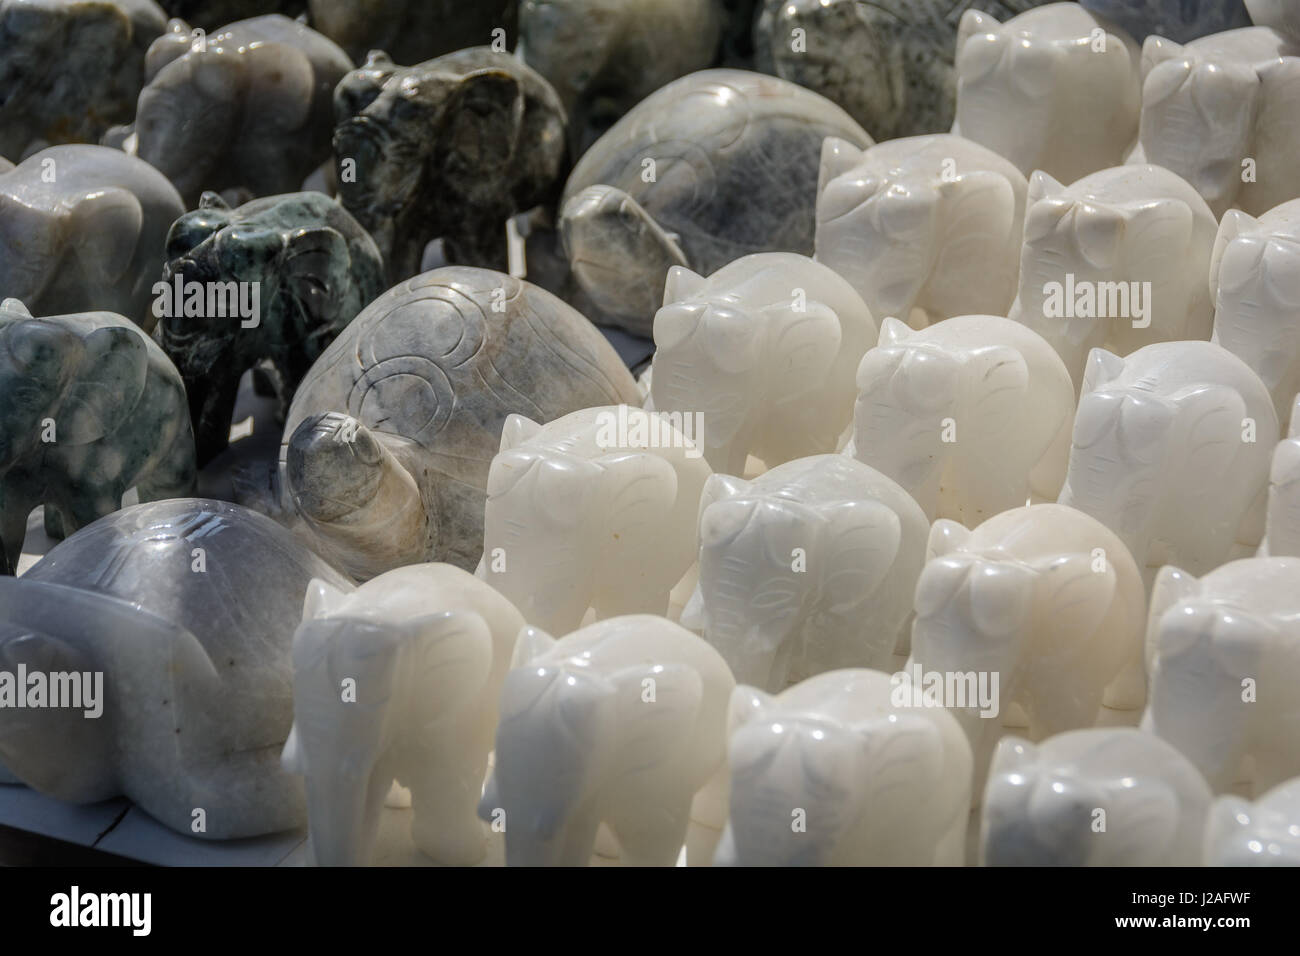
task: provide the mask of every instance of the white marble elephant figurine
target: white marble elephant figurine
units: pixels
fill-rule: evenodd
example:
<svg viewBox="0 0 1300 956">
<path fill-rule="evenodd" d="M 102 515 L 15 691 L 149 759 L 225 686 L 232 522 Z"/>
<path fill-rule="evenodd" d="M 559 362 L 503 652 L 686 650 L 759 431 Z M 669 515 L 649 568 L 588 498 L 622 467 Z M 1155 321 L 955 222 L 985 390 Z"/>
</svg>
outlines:
<svg viewBox="0 0 1300 956">
<path fill-rule="evenodd" d="M 795 458 L 836 451 L 852 414 L 855 368 L 878 334 L 876 320 L 850 284 L 826 265 L 794 253 L 761 253 L 738 258 L 705 279 L 680 265 L 668 270 L 663 305 L 654 318 L 655 352 L 649 406 L 658 411 L 702 416 L 702 447 L 712 470 L 740 476 L 750 454 L 772 467 Z"/>
<path fill-rule="evenodd" d="M 501 450 L 493 460 L 488 476 L 483 557 L 476 574 L 511 600 L 531 625 L 563 635 L 579 628 L 589 607 L 602 619 L 632 613 L 667 613 L 670 591 L 694 562 L 699 498 L 711 471 L 694 439 L 694 416 L 673 415 L 622 405 L 582 409 L 542 426 L 520 415 L 508 416 L 502 432 Z"/>
<path fill-rule="evenodd" d="M 724 657 L 737 680 L 774 692 L 793 682 L 824 671 L 857 666 L 889 667 L 895 647 L 906 639 L 912 595 L 924 561 L 929 525 L 920 507 L 898 484 L 874 469 L 843 455 L 823 455 L 789 461 L 749 481 L 718 474 L 708 480 L 699 511 L 699 584 L 683 612 L 681 623 L 700 632 Z"/>
<path fill-rule="evenodd" d="M 1025 177 L 1008 159 L 959 135 L 939 134 L 890 140 L 862 150 L 833 136 L 823 142 L 817 196 L 815 246 L 817 260 L 830 266 L 853 285 L 877 320 L 891 315 L 917 327 L 956 315 L 983 313 L 1005 315 L 1014 295 L 1027 191 Z"/>
<path fill-rule="evenodd" d="M 1210 265 L 1210 291 L 1215 304 L 1215 319 L 1211 340 L 1227 348 L 1258 373 L 1272 395 L 1281 425 L 1285 428 L 1290 418 L 1292 401 L 1300 388 L 1300 198 L 1281 204 L 1256 219 L 1239 210 L 1228 210 L 1221 220 Z"/>
<path fill-rule="evenodd" d="M 1264 536 L 1256 554 L 1261 557 L 1300 556 L 1300 415 L 1296 411 L 1300 406 L 1300 396 L 1297 396 L 1292 407 L 1287 435 L 1274 449 L 1271 461 Z"/>
<path fill-rule="evenodd" d="M 994 757 L 981 810 L 979 861 L 984 866 L 1192 866 L 1200 862 L 1202 835 L 1213 796 L 1197 769 L 1173 747 L 1158 738 L 1130 727 L 1082 729 L 1063 733 L 1036 744 L 1018 737 L 1004 737 Z"/>
<path fill-rule="evenodd" d="M 858 369 L 853 438 L 844 451 L 894 479 L 919 502 L 928 519 L 951 518 L 972 527 L 996 513 L 1024 505 L 1032 496 L 1039 501 L 1055 500 L 1064 482 L 1075 403 L 1073 383 L 1063 362 L 1043 338 L 1022 324 L 997 316 L 958 316 L 916 332 L 892 317 L 883 320 L 878 345 L 866 353 Z"/>
<path fill-rule="evenodd" d="M 1097 348 L 1091 354 L 1077 410 L 1066 480 L 1058 501 L 1088 513 L 1114 531 L 1129 549 L 1149 585 L 1159 567 L 1170 562 L 1199 575 L 1230 559 L 1236 546 L 1253 552 L 1262 538 L 1271 454 L 1278 440 L 1277 416 L 1266 387 L 1246 364 L 1224 348 L 1209 342 L 1192 341 L 1151 344 L 1123 358 Z"/>
<path fill-rule="evenodd" d="M 1146 642 L 1150 683 L 1149 701 L 1141 726 L 1181 750 L 1202 772 L 1216 793 L 1224 793 L 1238 783 L 1249 782 L 1257 794 L 1300 773 L 1300 700 L 1294 692 L 1300 681 L 1300 558 L 1274 557 L 1232 561 L 1199 578 L 1170 565 L 1162 569 L 1153 589 Z"/>
<path fill-rule="evenodd" d="M 694 797 L 725 765 L 727 707 L 735 683 L 722 657 L 700 637 L 666 619 L 649 615 L 629 615 L 597 622 L 557 640 L 533 627 L 520 634 L 516 668 L 507 675 L 502 692 L 494 768 L 479 805 L 479 817 L 505 829 L 506 865 L 587 865 L 602 822 L 613 832 L 624 865 L 673 866 L 684 844 Z"/>
<path fill-rule="evenodd" d="M 1182 45 L 1158 36 L 1147 37 L 1142 52 L 1143 90 L 1138 146 L 1129 157 L 1129 163 L 1153 163 L 1174 171 L 1196 189 L 1218 217 L 1233 205 L 1254 216 L 1300 195 L 1300 171 L 1294 159 L 1300 152 L 1300 129 L 1293 119 L 1300 107 L 1300 45 L 1267 27 L 1249 27 L 1216 33 Z"/>
<path fill-rule="evenodd" d="M 1235 796 L 1222 796 L 1216 799 L 1210 811 L 1205 830 L 1203 863 L 1207 866 L 1300 866 L 1300 776 L 1273 787 L 1254 802 Z"/>
<path fill-rule="evenodd" d="M 1122 355 L 1153 342 L 1210 338 L 1214 313 L 1206 282 L 1217 226 L 1210 209 L 1189 185 L 1167 169 L 1149 166 L 1118 166 L 1086 176 L 1068 187 L 1039 171 L 1031 177 L 1021 257 L 1019 290 L 1008 316 L 1029 326 L 1051 343 L 1065 363 L 1078 387 L 1090 349 L 1104 347 Z"/>
<path fill-rule="evenodd" d="M 715 865 L 829 865 L 962 866 L 969 811 L 972 762 L 970 747 L 955 719 L 940 707 L 912 707 L 892 676 L 875 670 L 847 669 L 820 673 L 773 697 L 746 685 L 736 687 L 730 713 L 729 763 L 731 772 L 730 816 L 715 855 Z"/>
<path fill-rule="evenodd" d="M 497 701 L 524 618 L 505 598 L 464 570 L 445 564 L 416 564 L 386 572 L 347 595 L 318 580 L 308 590 L 303 620 L 293 639 L 294 725 L 281 757 L 286 770 L 305 776 L 311 846 L 319 865 L 364 865 L 372 856 L 384 800 L 395 780 L 410 789 L 413 809 L 411 835 L 416 846 L 435 861 L 453 866 L 478 863 L 486 853 L 485 833 L 475 814 L 497 721 Z"/>
<path fill-rule="evenodd" d="M 988 13 L 968 8 L 961 17 L 956 50 L 956 121 L 952 131 L 985 146 L 1012 161 L 1026 177 L 1037 169 L 1068 183 L 1096 171 L 1121 164 L 1136 138 L 1141 105 L 1140 48 L 1125 30 L 1075 3 L 1051 3 L 1030 8 L 1002 23 Z"/>
<path fill-rule="evenodd" d="M 1036 741 L 1064 731 L 1094 726 L 1102 704 L 1121 710 L 1139 710 L 1144 700 L 1142 645 L 1145 603 L 1140 574 L 1122 543 L 1109 529 L 1081 512 L 1056 504 L 1039 504 L 1003 512 L 970 531 L 953 521 L 939 520 L 932 527 L 928 560 L 917 585 L 909 672 L 915 685 L 927 685 L 957 717 L 972 744 L 978 798 L 993 749 L 1017 708 L 1027 723 L 1026 736 Z"/>
</svg>

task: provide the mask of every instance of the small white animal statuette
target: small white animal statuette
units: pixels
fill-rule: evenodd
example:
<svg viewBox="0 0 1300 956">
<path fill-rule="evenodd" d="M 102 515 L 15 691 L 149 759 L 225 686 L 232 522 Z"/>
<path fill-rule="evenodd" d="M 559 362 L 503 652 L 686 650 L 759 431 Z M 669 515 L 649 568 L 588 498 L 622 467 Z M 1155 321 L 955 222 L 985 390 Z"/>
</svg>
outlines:
<svg viewBox="0 0 1300 956">
<path fill-rule="evenodd" d="M 760 253 L 737 259 L 706 278 L 677 265 L 668 271 L 663 305 L 654 319 L 655 354 L 649 407 L 662 412 L 702 416 L 704 456 L 714 470 L 740 476 L 750 454 L 772 467 L 797 457 L 834 452 L 851 416 L 856 366 L 877 336 L 877 324 L 859 294 L 830 267 L 792 253 Z"/>
<path fill-rule="evenodd" d="M 1031 177 L 1020 264 L 1019 291 L 1008 315 L 1038 332 L 1058 351 L 1078 387 L 1089 350 L 1101 346 L 1122 355 L 1153 342 L 1209 338 L 1214 313 L 1206 282 L 1217 227 L 1214 215 L 1196 192 L 1173 172 L 1155 166 L 1119 166 L 1094 173 L 1066 186 L 1041 171 Z"/>
<path fill-rule="evenodd" d="M 980 841 L 980 864 L 987 866 L 1191 866 L 1199 864 L 1202 834 L 1213 795 L 1194 766 L 1176 750 L 1158 738 L 1131 728 L 1098 728 L 1066 732 L 1037 744 L 1013 736 L 1001 740 L 991 768 L 983 802 Z"/>
<path fill-rule="evenodd" d="M 532 627 L 520 635 L 519 666 L 508 674 L 501 695 L 501 720 L 495 746 L 495 768 L 479 805 L 479 815 L 504 828 L 507 865 L 587 865 L 602 821 L 613 831 L 625 865 L 673 866 L 684 843 L 694 796 L 725 763 L 727 705 L 735 683 L 721 656 L 702 639 L 664 618 L 633 614 L 598 622 L 556 641 Z"/>
<path fill-rule="evenodd" d="M 1081 512 L 1056 504 L 1040 504 L 1003 512 L 970 531 L 952 521 L 940 520 L 932 528 L 929 559 L 917 584 L 909 675 L 913 683 L 956 715 L 972 743 L 978 797 L 992 751 L 1016 706 L 1028 720 L 1027 736 L 1035 741 L 1063 731 L 1094 726 L 1102 703 L 1117 709 L 1137 710 L 1144 701 L 1142 643 L 1145 603 L 1140 574 L 1122 543 L 1109 529 Z"/>
<path fill-rule="evenodd" d="M 1270 460 L 1279 435 L 1272 399 L 1256 374 L 1236 356 L 1214 343 L 1193 341 L 1152 344 L 1123 358 L 1097 348 L 1091 355 L 1077 411 L 1067 477 L 1059 501 L 1088 513 L 1114 531 L 1128 547 L 1148 584 L 1162 564 L 1176 564 L 1197 575 L 1206 572 L 1232 558 L 1235 545 L 1253 552 L 1262 536 Z"/>
<path fill-rule="evenodd" d="M 1295 413 L 1300 404 L 1299 395 L 1292 406 L 1287 437 L 1278 443 L 1272 453 L 1266 517 L 1265 536 L 1257 552 L 1258 556 L 1287 556 L 1300 557 L 1300 416 Z"/>
<path fill-rule="evenodd" d="M 1215 302 L 1215 320 L 1212 340 L 1234 353 L 1259 374 L 1273 397 L 1280 423 L 1285 427 L 1290 418 L 1292 400 L 1300 389 L 1300 198 L 1278 205 L 1256 220 L 1240 210 L 1228 210 L 1220 224 L 1210 268 L 1210 290 Z"/>
<path fill-rule="evenodd" d="M 1201 194 L 1218 217 L 1234 205 L 1255 216 L 1300 195 L 1300 170 L 1295 161 L 1300 152 L 1300 128 L 1294 119 L 1300 108 L 1300 46 L 1268 27 L 1256 26 L 1216 33 L 1182 45 L 1152 34 L 1145 40 L 1141 58 L 1143 80 L 1139 143 L 1127 161 L 1162 165 L 1185 179 Z"/>
<path fill-rule="evenodd" d="M 414 814 L 411 831 L 416 846 L 436 861 L 450 865 L 476 864 L 485 854 L 485 834 L 474 814 L 497 722 L 497 701 L 524 618 L 506 599 L 467 572 L 446 564 L 420 564 L 387 571 L 346 596 L 317 579 L 309 589 L 302 622 L 293 638 L 294 726 L 282 756 L 286 769 L 306 776 L 311 844 L 320 865 L 363 865 L 370 859 L 378 831 L 382 804 L 394 780 L 410 789 Z"/>
<path fill-rule="evenodd" d="M 1253 803 L 1236 796 L 1219 797 L 1212 806 L 1206 828 L 1204 847 L 1204 866 L 1300 866 L 1300 776 L 1275 786 Z"/>
<path fill-rule="evenodd" d="M 1141 103 L 1140 48 L 1126 31 L 1074 3 L 1053 3 L 1032 8 L 1000 24 L 992 15 L 969 8 L 962 16 L 956 48 L 957 110 L 954 131 L 1010 159 L 1027 176 L 1037 169 L 1066 182 L 1122 163 L 1137 134 Z"/>
<path fill-rule="evenodd" d="M 511 600 L 531 624 L 556 634 L 578 629 L 588 608 L 595 608 L 600 618 L 638 612 L 666 613 L 669 592 L 694 561 L 699 497 L 711 470 L 701 455 L 697 416 L 657 412 L 624 405 L 582 409 L 542 426 L 517 414 L 509 416 L 502 431 L 501 452 L 494 458 L 488 475 L 483 558 L 477 574 Z"/>
<path fill-rule="evenodd" d="M 900 698 L 898 681 L 874 670 L 838 670 L 812 677 L 774 697 L 742 684 L 733 694 L 730 721 L 731 814 L 715 856 L 715 865 L 829 865 L 958 866 L 962 864 L 970 801 L 971 751 L 954 717 L 940 708 L 914 708 Z"/>
<path fill-rule="evenodd" d="M 1141 726 L 1177 747 L 1200 769 L 1216 793 L 1226 793 L 1234 784 L 1250 781 L 1256 794 L 1300 773 L 1300 698 L 1295 691 L 1300 684 L 1300 558 L 1275 557 L 1235 560 L 1199 578 L 1172 566 L 1162 569 L 1153 588 L 1146 643 L 1151 697 Z"/>
<path fill-rule="evenodd" d="M 751 481 L 720 475 L 710 478 L 699 509 L 700 569 L 698 585 L 682 617 L 682 624 L 699 630 L 727 661 L 736 679 L 774 692 L 803 677 L 838 668 L 867 665 L 887 668 L 909 620 L 915 584 L 925 558 L 928 523 L 919 506 L 901 487 L 878 471 L 840 454 L 802 458 L 779 466 Z"/>
<path fill-rule="evenodd" d="M 897 319 L 885 318 L 877 346 L 866 353 L 858 369 L 853 441 L 844 451 L 889 476 L 915 497 L 930 518 L 951 518 L 973 526 L 996 513 L 1024 505 L 1032 494 L 1040 501 L 1055 500 L 1064 481 L 1075 402 L 1070 373 L 1049 344 L 1025 325 L 997 316 L 957 316 L 915 333 Z"/>
<path fill-rule="evenodd" d="M 1009 160 L 961 136 L 939 134 L 888 141 L 863 150 L 837 138 L 826 138 L 822 150 L 816 214 L 816 258 L 850 281 L 878 321 L 890 315 L 919 327 L 956 315 L 983 313 L 1005 315 L 1014 295 L 1027 191 L 1025 177 Z"/>
</svg>

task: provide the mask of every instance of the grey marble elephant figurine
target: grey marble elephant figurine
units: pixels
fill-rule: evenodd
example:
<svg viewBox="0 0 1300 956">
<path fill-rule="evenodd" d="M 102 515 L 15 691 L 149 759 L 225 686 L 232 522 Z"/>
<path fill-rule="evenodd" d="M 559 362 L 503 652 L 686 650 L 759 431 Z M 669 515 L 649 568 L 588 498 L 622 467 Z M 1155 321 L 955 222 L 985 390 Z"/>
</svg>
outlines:
<svg viewBox="0 0 1300 956">
<path fill-rule="evenodd" d="M 385 50 L 399 63 L 412 64 L 472 46 L 495 43 L 502 49 L 513 46 L 517 34 L 519 0 L 336 0 L 308 0 L 312 26 L 342 46 L 356 62 L 363 62 L 369 50 Z"/>
<path fill-rule="evenodd" d="M 193 438 L 180 375 L 160 348 L 124 317 L 103 311 L 34 319 L 21 302 L 7 298 L 0 306 L 0 480 L 0 574 L 15 574 L 29 515 L 37 505 L 45 504 L 47 530 L 56 536 L 72 532 L 120 508 L 124 492 L 136 487 L 141 501 L 184 496 L 192 491 L 195 478 Z"/>
<path fill-rule="evenodd" d="M 334 141 L 341 202 L 373 235 L 386 261 L 391 284 L 418 273 L 425 245 L 442 237 L 448 260 L 459 264 L 504 269 L 507 261 L 505 219 L 551 200 L 565 169 L 565 116 L 557 94 L 542 77 L 513 56 L 477 46 L 409 67 L 400 67 L 378 50 L 339 84 L 335 97 L 337 124 Z"/>
<path fill-rule="evenodd" d="M 525 61 L 551 82 L 566 109 L 571 153 L 579 157 L 609 126 L 641 100 L 670 81 L 713 64 L 723 23 L 721 0 L 571 0 L 523 0 L 520 11 L 520 50 Z"/>
<path fill-rule="evenodd" d="M 164 240 L 173 221 L 185 212 L 183 201 L 166 177 L 147 163 L 118 150 L 92 145 L 65 145 L 42 150 L 7 172 L 0 171 L 0 295 L 20 299 L 36 314 L 60 314 L 107 309 L 127 316 L 150 332 L 155 320 L 149 306 L 152 287 L 162 270 Z"/>
<path fill-rule="evenodd" d="M 140 95 L 135 125 L 136 153 L 168 176 L 192 208 L 204 190 L 238 190 L 247 198 L 294 191 L 330 156 L 333 89 L 353 65 L 338 45 L 302 24 L 277 14 L 235 22 L 210 35 L 196 35 L 184 21 L 172 20 L 168 31 L 149 48 L 146 85 Z"/>
<path fill-rule="evenodd" d="M 341 330 L 384 290 L 382 257 L 370 236 L 336 201 L 320 193 L 304 192 L 259 198 L 232 210 L 216 193 L 205 193 L 198 209 L 176 220 L 167 238 L 167 263 L 159 290 L 168 315 L 160 317 L 156 337 L 184 378 L 201 467 L 226 447 L 241 374 L 262 362 L 273 370 L 272 383 L 285 413 L 297 384 Z M 190 308 L 191 295 L 202 297 Z"/>
<path fill-rule="evenodd" d="M 111 124 L 129 122 L 145 78 L 145 55 L 149 46 L 166 28 L 166 13 L 152 0 L 116 0 L 112 2 L 86 2 L 82 0 L 0 0 L 0 131 L 0 153 L 18 158 L 45 146 L 79 142 L 97 142 Z"/>
</svg>

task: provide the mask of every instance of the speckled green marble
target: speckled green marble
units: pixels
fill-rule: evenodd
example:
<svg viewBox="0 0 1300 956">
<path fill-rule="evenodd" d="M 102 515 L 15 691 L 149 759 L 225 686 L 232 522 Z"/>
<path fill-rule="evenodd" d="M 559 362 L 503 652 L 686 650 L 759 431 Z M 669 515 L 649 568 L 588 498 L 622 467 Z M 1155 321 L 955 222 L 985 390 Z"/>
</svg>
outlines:
<svg viewBox="0 0 1300 956">
<path fill-rule="evenodd" d="M 179 274 L 185 283 L 258 282 L 260 312 L 255 321 L 225 315 L 175 316 L 161 318 L 155 336 L 181 372 L 186 384 L 201 466 L 225 449 L 241 374 L 261 361 L 269 361 L 275 370 L 282 406 L 286 411 L 294 389 L 317 358 L 352 319 L 385 290 L 381 255 L 370 236 L 336 201 L 320 193 L 303 192 L 260 198 L 231 210 L 216 194 L 205 194 L 199 208 L 178 219 L 169 233 L 164 281 L 173 283 Z"/>
<path fill-rule="evenodd" d="M 134 486 L 143 502 L 191 493 L 195 478 L 193 437 L 181 377 L 163 351 L 127 318 L 103 311 L 34 319 L 20 302 L 8 298 L 0 307 L 0 448 L 0 574 L 15 574 L 29 515 L 36 506 L 44 504 L 50 533 L 72 532 L 120 508 L 123 494 Z"/>
<path fill-rule="evenodd" d="M 166 15 L 153 0 L 0 0 L 0 153 L 17 161 L 29 152 L 49 145 L 98 142 L 111 124 L 129 122 L 145 77 L 145 52 L 166 27 Z"/>
</svg>

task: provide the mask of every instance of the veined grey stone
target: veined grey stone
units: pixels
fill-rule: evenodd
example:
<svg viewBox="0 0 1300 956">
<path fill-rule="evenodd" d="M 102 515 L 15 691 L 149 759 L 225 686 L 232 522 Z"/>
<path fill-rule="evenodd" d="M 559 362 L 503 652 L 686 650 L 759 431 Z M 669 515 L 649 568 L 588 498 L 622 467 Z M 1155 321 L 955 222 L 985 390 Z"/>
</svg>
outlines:
<svg viewBox="0 0 1300 956">
<path fill-rule="evenodd" d="M 819 160 L 823 138 L 834 135 L 865 149 L 873 139 L 839 107 L 820 95 L 776 77 L 739 70 L 707 70 L 681 78 L 646 98 L 603 135 L 576 165 L 565 187 L 559 228 L 574 275 L 606 321 L 649 336 L 655 312 L 662 303 L 664 280 L 671 265 L 686 265 L 703 276 L 744 255 L 775 250 L 812 255 Z"/>
<path fill-rule="evenodd" d="M 579 156 L 610 126 L 638 102 L 672 80 L 713 65 L 718 49 L 723 13 L 719 0 L 575 0 L 559 3 L 548 0 L 523 0 L 520 12 L 520 45 L 525 61 L 549 81 L 559 96 L 567 114 L 571 156 Z"/>
<path fill-rule="evenodd" d="M 1095 13 L 1111 19 L 1130 33 L 1140 45 L 1148 35 L 1155 34 L 1182 44 L 1215 33 L 1251 26 L 1252 22 L 1242 0 L 1080 0 L 1082 6 Z"/>
<path fill-rule="evenodd" d="M 254 197 L 294 191 L 330 155 L 334 88 L 353 66 L 345 53 L 329 39 L 298 22 L 277 14 L 234 22 L 199 40 L 184 21 L 172 20 L 168 31 L 149 48 L 146 86 L 140 95 L 135 126 L 138 155 L 168 175 L 191 208 L 205 190 L 245 189 Z"/>
<path fill-rule="evenodd" d="M 433 239 L 442 238 L 449 262 L 505 269 L 507 265 L 505 219 L 552 199 L 564 170 L 565 146 L 564 112 L 557 95 L 544 78 L 513 56 L 477 46 L 410 67 L 397 67 L 385 53 L 374 51 L 363 67 L 349 74 L 337 88 L 335 100 L 338 125 L 334 138 L 341 201 L 375 239 L 385 259 L 391 284 L 410 277 L 419 269 L 423 249 Z"/>
<path fill-rule="evenodd" d="M 0 172 L 0 295 L 22 300 L 37 316 L 104 310 L 124 314 L 149 332 L 156 322 L 150 308 L 151 290 L 162 269 L 165 238 L 171 225 L 185 210 L 181 197 L 165 176 L 147 162 L 114 149 L 92 145 L 64 145 L 40 151 L 7 172 Z"/>
<path fill-rule="evenodd" d="M 371 237 L 336 201 L 322 194 L 306 192 L 259 198 L 232 210 L 215 194 L 205 194 L 198 209 L 178 219 L 168 235 L 164 282 L 202 283 L 207 290 L 229 288 L 239 295 L 238 283 L 257 283 L 260 314 L 246 320 L 221 302 L 220 314 L 209 313 L 206 301 L 202 315 L 176 315 L 161 318 L 155 335 L 184 377 L 194 426 L 199 464 L 206 464 L 226 447 L 241 374 L 261 362 L 270 362 L 285 412 L 294 390 L 310 367 L 344 327 L 385 289 L 381 256 Z"/>
<path fill-rule="evenodd" d="M 347 592 L 353 586 L 275 521 L 229 503 L 199 499 L 176 499 L 129 507 L 89 526 L 55 547 L 20 578 L 0 578 L 0 670 L 102 674 L 101 716 L 92 720 L 75 708 L 0 709 L 0 749 L 9 770 L 25 783 L 57 799 L 84 804 L 123 794 L 172 830 L 204 840 L 249 837 L 305 825 L 306 811 L 301 779 L 281 770 L 280 754 L 293 722 L 291 644 L 309 582 L 315 577 Z"/>
<path fill-rule="evenodd" d="M 580 313 L 533 284 L 488 270 L 451 266 L 424 273 L 389 290 L 353 321 L 317 361 L 300 386 L 285 424 L 280 483 L 285 511 L 303 517 L 313 548 L 361 581 L 404 564 L 441 560 L 472 571 L 482 555 L 482 537 L 489 464 L 500 446 L 502 427 L 512 412 L 542 423 L 583 408 L 618 403 L 640 404 L 635 381 L 606 340 Z"/>
<path fill-rule="evenodd" d="M 819 92 L 846 109 L 876 140 L 950 131 L 955 113 L 954 59 L 958 25 L 967 8 L 991 13 L 1002 21 L 1049 0 L 825 0 L 762 0 L 763 7 L 755 24 L 756 59 L 760 67 Z"/>
<path fill-rule="evenodd" d="M 145 52 L 166 27 L 166 13 L 152 0 L 0 0 L 0 153 L 19 159 L 45 146 L 81 142 L 97 142 L 111 124 L 128 122 L 135 112 L 136 101 L 145 79 Z"/>
<path fill-rule="evenodd" d="M 503 30 L 506 48 L 513 47 L 518 31 L 518 0 L 348 0 L 309 0 L 312 26 L 341 45 L 357 62 L 363 62 L 369 50 L 385 50 L 399 64 L 414 64 L 465 48 L 492 44 L 501 34 L 494 35 L 494 30 Z"/>
<path fill-rule="evenodd" d="M 119 509 L 124 492 L 135 486 L 142 502 L 190 494 L 195 482 L 194 444 L 181 376 L 161 349 L 127 318 L 106 311 L 33 318 L 21 302 L 9 298 L 0 305 L 0 503 L 0 574 L 15 574 L 30 513 L 44 503 L 47 531 L 59 538 Z"/>
</svg>

